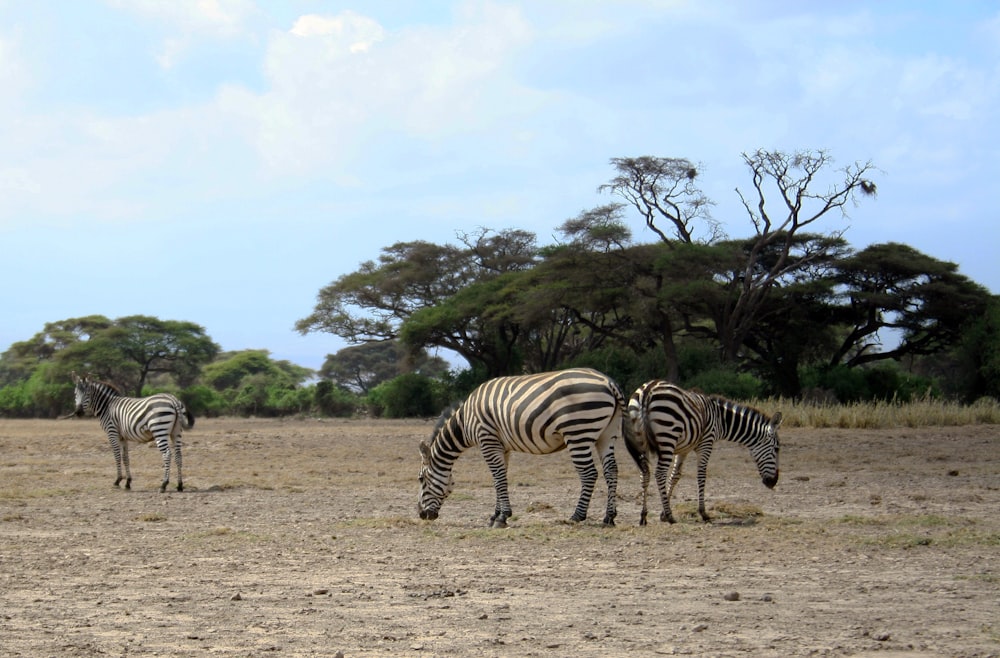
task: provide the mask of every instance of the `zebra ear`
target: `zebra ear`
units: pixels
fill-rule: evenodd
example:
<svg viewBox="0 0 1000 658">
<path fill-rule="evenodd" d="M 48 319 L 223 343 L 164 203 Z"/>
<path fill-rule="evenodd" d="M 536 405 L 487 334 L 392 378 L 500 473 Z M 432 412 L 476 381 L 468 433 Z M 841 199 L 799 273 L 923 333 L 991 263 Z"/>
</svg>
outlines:
<svg viewBox="0 0 1000 658">
<path fill-rule="evenodd" d="M 431 454 L 430 447 L 425 441 L 420 441 L 419 448 L 422 458 L 424 464 L 428 464 L 430 462 L 430 458 Z"/>
<path fill-rule="evenodd" d="M 771 420 L 771 425 L 776 431 L 780 427 L 782 420 L 782 415 L 780 411 L 774 414 Z"/>
</svg>

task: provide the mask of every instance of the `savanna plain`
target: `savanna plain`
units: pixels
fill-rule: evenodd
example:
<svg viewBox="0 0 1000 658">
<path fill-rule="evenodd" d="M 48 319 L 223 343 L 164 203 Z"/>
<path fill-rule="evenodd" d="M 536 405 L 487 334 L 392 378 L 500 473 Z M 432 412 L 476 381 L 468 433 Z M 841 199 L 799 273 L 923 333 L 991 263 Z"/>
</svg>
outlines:
<svg viewBox="0 0 1000 658">
<path fill-rule="evenodd" d="M 185 434 L 184 491 L 159 494 L 160 457 L 154 448 L 132 447 L 132 490 L 115 489 L 113 457 L 95 418 L 60 420 L 0 420 L 0 656 L 378 656 L 607 656 L 626 655 L 797 656 L 1000 656 L 1000 425 L 865 430 L 782 428 L 781 479 L 773 491 L 762 486 L 748 452 L 735 444 L 719 443 L 710 464 L 707 490 L 711 525 L 696 520 L 693 462 L 674 494 L 679 523 L 639 526 L 639 473 L 621 445 L 618 526 L 602 527 L 605 488 L 599 483 L 587 522 L 568 524 L 580 486 L 566 452 L 543 457 L 513 454 L 509 468 L 514 516 L 506 530 L 485 527 L 495 501 L 490 474 L 477 451 L 469 451 L 455 465 L 455 490 L 433 523 L 417 519 L 418 441 L 430 439 L 433 421 L 201 419 Z"/>
</svg>

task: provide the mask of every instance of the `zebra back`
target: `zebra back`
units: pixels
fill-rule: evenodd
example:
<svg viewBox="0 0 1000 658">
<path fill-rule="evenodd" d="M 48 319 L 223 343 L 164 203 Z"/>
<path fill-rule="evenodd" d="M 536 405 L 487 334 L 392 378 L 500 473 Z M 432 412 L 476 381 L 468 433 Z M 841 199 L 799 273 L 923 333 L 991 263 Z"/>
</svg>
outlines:
<svg viewBox="0 0 1000 658">
<path fill-rule="evenodd" d="M 521 376 L 500 377 L 486 382 L 473 391 L 458 411 L 467 447 L 477 443 L 485 436 L 497 437 L 508 450 L 536 454 L 546 454 L 560 450 L 577 436 L 592 436 L 605 428 L 615 414 L 624 408 L 624 397 L 617 385 L 604 374 L 590 369 L 571 369 L 560 371 Z"/>
</svg>

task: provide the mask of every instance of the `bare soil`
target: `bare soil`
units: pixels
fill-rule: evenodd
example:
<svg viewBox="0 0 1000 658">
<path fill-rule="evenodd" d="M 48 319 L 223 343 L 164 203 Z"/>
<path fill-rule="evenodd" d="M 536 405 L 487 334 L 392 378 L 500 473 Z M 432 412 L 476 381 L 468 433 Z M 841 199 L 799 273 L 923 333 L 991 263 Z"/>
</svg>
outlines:
<svg viewBox="0 0 1000 658">
<path fill-rule="evenodd" d="M 621 449 L 618 526 L 603 528 L 603 483 L 583 524 L 567 524 L 578 494 L 578 481 L 566 453 L 542 457 L 513 455 L 510 468 L 515 515 L 506 531 L 484 527 L 494 505 L 490 476 L 479 454 L 470 451 L 456 464 L 456 488 L 433 523 L 417 519 L 418 440 L 428 438 L 433 424 L 422 421 L 200 419 L 185 437 L 185 492 L 158 493 L 161 460 L 154 448 L 132 447 L 133 490 L 114 489 L 113 458 L 96 420 L 0 421 L 0 656 L 338 655 L 527 656 L 704 655 L 723 656 L 1000 656 L 1000 425 L 870 431 L 783 429 L 781 480 L 773 492 L 762 487 L 746 449 L 730 444 L 718 445 L 707 478 L 711 525 L 696 521 L 694 471 L 685 474 L 675 498 L 680 523 L 638 527 L 638 473 Z"/>
</svg>

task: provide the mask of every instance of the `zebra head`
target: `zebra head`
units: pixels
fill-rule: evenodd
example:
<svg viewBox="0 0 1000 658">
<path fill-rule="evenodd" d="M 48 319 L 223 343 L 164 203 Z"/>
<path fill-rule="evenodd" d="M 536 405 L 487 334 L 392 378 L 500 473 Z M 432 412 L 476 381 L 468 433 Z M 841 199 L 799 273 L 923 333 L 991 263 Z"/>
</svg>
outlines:
<svg viewBox="0 0 1000 658">
<path fill-rule="evenodd" d="M 420 491 L 418 499 L 418 509 L 419 517 L 424 520 L 436 520 L 439 510 L 444 500 L 450 493 L 453 487 L 453 479 L 451 469 L 443 469 L 439 466 L 435 467 L 432 455 L 432 447 L 425 442 L 421 441 L 420 448 L 422 463 L 418 478 L 420 486 Z"/>
<path fill-rule="evenodd" d="M 80 378 L 74 371 L 71 374 L 74 382 L 75 416 L 82 416 L 93 413 L 91 401 L 89 382 L 89 375 Z"/>
<path fill-rule="evenodd" d="M 420 490 L 418 500 L 418 512 L 421 519 L 434 521 L 438 516 L 438 512 L 444 500 L 451 492 L 453 488 L 452 466 L 459 453 L 443 450 L 443 446 L 446 442 L 446 435 L 454 439 L 454 433 L 460 430 L 454 409 L 449 408 L 440 417 L 433 432 L 431 443 L 421 442 L 419 447 L 422 461 L 419 477 Z"/>
<path fill-rule="evenodd" d="M 769 420 L 764 418 L 765 423 L 761 428 L 761 434 L 756 444 L 750 449 L 757 465 L 763 484 L 770 489 L 775 487 L 779 478 L 779 453 L 780 447 L 778 435 L 778 429 L 782 420 L 782 416 L 779 411 Z"/>
</svg>

